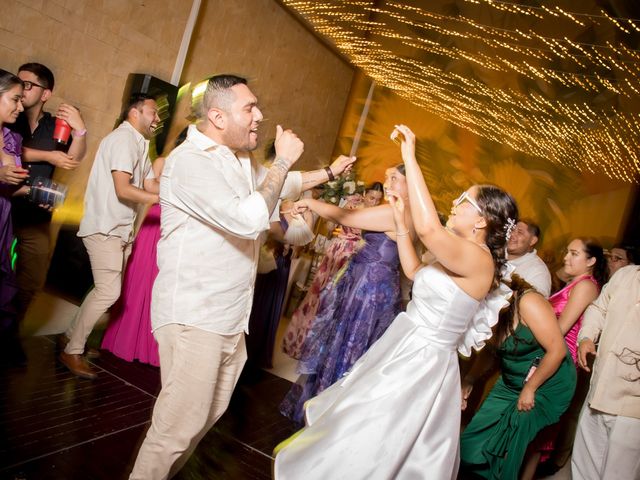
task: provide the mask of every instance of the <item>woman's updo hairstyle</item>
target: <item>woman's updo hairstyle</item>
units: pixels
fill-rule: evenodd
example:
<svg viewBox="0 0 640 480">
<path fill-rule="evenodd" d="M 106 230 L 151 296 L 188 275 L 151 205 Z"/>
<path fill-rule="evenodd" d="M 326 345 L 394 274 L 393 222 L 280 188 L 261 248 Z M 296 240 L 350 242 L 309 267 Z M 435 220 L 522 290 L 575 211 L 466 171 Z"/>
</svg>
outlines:
<svg viewBox="0 0 640 480">
<path fill-rule="evenodd" d="M 595 262 L 592 268 L 592 274 L 599 284 L 601 289 L 608 280 L 608 274 L 607 263 L 603 248 L 599 241 L 591 237 L 578 237 L 577 239 L 583 243 L 585 253 L 588 259 L 595 258 Z"/>
<path fill-rule="evenodd" d="M 477 195 L 476 200 L 479 206 L 482 211 L 482 215 L 486 222 L 486 226 L 485 230 L 486 234 L 485 241 L 493 257 L 495 269 L 492 289 L 499 285 L 501 278 L 501 273 L 506 262 L 506 250 L 508 237 L 518 221 L 518 208 L 516 203 L 512 196 L 497 186 L 491 185 L 479 185 L 477 188 Z"/>
</svg>

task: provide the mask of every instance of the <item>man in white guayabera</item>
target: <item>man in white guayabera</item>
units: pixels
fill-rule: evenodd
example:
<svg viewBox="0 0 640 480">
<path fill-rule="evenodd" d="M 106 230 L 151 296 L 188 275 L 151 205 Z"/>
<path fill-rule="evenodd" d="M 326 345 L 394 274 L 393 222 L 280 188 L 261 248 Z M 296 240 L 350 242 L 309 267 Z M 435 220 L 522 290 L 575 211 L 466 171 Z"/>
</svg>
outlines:
<svg viewBox="0 0 640 480">
<path fill-rule="evenodd" d="M 159 346 L 162 388 L 155 405 L 150 426 L 130 477 L 134 479 L 165 479 L 176 473 L 184 464 L 201 439 L 225 411 L 246 359 L 245 339 L 251 307 L 260 246 L 259 235 L 266 230 L 280 198 L 297 199 L 301 191 L 332 179 L 349 168 L 355 159 L 341 156 L 330 167 L 305 173 L 288 171 L 303 153 L 303 142 L 293 133 L 278 126 L 275 141 L 276 157 L 269 169 L 256 163 L 250 153 L 258 144 L 257 129 L 263 118 L 256 99 L 243 78 L 231 75 L 219 75 L 209 79 L 202 101 L 199 124 L 189 127 L 186 141 L 168 155 L 160 182 L 161 223 L 162 232 L 158 247 L 159 272 L 154 287 L 151 311 L 152 327 Z"/>
</svg>

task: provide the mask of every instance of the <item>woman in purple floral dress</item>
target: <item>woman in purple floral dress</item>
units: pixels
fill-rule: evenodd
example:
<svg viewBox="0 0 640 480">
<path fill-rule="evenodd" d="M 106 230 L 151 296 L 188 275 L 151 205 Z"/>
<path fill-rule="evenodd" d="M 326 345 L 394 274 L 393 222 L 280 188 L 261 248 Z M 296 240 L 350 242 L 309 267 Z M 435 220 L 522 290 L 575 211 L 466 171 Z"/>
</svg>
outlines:
<svg viewBox="0 0 640 480">
<path fill-rule="evenodd" d="M 346 210 L 319 201 L 305 199 L 296 203 L 296 207 L 302 211 L 309 209 L 323 217 L 341 225 L 368 230 L 363 236 L 364 244 L 352 258 L 346 270 L 339 273 L 322 294 L 316 317 L 305 339 L 298 366 L 299 379 L 286 396 L 280 407 L 281 413 L 298 423 L 303 423 L 303 402 L 322 391 L 340 378 L 369 348 L 385 331 L 402 308 L 400 290 L 399 259 L 395 239 L 395 227 L 391 205 L 355 210 Z M 403 166 L 388 169 L 386 173 L 385 188 L 394 190 L 406 196 L 406 183 Z M 405 235 L 414 235 L 411 226 Z M 410 212 L 406 219 L 410 223 Z"/>
<path fill-rule="evenodd" d="M 307 334 L 317 314 L 322 295 L 326 292 L 325 287 L 344 266 L 351 257 L 362 244 L 362 237 L 360 229 L 341 226 L 338 230 L 337 236 L 330 241 L 312 282 L 303 301 L 295 310 L 283 338 L 283 350 L 286 354 L 295 359 L 300 359 Z M 344 208 L 350 209 L 375 207 L 381 203 L 383 195 L 383 185 L 379 182 L 375 182 L 371 187 L 367 189 L 364 196 L 352 195 L 348 197 Z"/>
<path fill-rule="evenodd" d="M 300 359 L 307 334 L 316 316 L 321 299 L 321 295 L 329 282 L 334 276 L 346 263 L 356 250 L 362 238 L 360 230 L 343 226 L 337 235 L 330 241 L 312 282 L 303 300 L 294 312 L 283 338 L 283 350 L 286 354 L 295 359 Z M 362 197 L 358 195 L 349 198 L 345 207 L 349 209 L 360 207 L 362 201 Z"/>
</svg>

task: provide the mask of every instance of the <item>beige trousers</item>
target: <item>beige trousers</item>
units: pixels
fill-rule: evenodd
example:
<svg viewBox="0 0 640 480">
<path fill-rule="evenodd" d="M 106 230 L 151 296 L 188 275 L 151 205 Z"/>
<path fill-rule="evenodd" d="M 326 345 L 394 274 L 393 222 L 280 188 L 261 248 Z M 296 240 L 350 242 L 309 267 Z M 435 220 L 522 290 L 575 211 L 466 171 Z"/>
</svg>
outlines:
<svg viewBox="0 0 640 480">
<path fill-rule="evenodd" d="M 154 406 L 151 425 L 138 454 L 130 479 L 147 480 L 163 480 L 171 477 L 180 470 L 203 437 L 226 410 L 247 357 L 246 353 L 244 333 L 229 335 L 220 335 L 189 326 L 170 324 L 159 328 L 154 332 L 159 348 L 162 388 Z"/>
<path fill-rule="evenodd" d="M 98 320 L 119 298 L 121 291 L 123 273 L 131 248 L 131 244 L 123 242 L 120 236 L 110 236 L 99 234 L 95 234 L 82 238 L 89 256 L 94 282 L 94 287 L 85 298 L 71 327 L 66 333 L 70 340 L 65 349 L 67 354 L 82 354 L 84 350 L 87 339 Z"/>
<path fill-rule="evenodd" d="M 585 403 L 579 419 L 572 455 L 572 479 L 577 480 L 623 480 L 640 479 L 640 419 L 608 414 L 592 409 Z"/>
</svg>

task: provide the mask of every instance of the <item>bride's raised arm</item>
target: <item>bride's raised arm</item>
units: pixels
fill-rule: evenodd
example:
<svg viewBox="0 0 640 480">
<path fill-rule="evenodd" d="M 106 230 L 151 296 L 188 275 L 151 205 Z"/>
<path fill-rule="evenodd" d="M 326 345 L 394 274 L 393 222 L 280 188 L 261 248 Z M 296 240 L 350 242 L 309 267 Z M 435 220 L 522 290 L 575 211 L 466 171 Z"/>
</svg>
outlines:
<svg viewBox="0 0 640 480">
<path fill-rule="evenodd" d="M 491 257 L 488 252 L 480 247 L 481 243 L 475 242 L 469 230 L 461 228 L 453 232 L 441 225 L 434 203 L 415 156 L 415 135 L 406 125 L 397 125 L 391 137 L 400 141 L 402 156 L 406 171 L 407 186 L 411 213 L 415 230 L 421 241 L 426 247 L 437 259 L 440 264 L 455 274 L 464 277 L 472 276 L 480 269 L 492 268 Z M 487 225 L 483 217 L 477 216 L 477 224 L 474 228 L 482 229 Z"/>
</svg>

